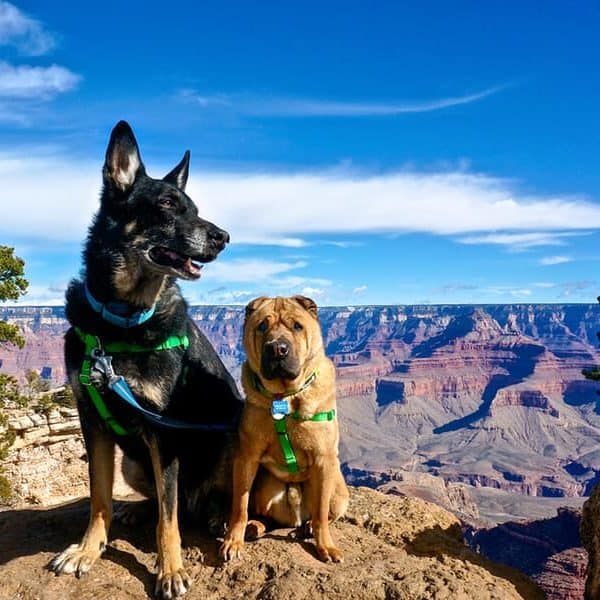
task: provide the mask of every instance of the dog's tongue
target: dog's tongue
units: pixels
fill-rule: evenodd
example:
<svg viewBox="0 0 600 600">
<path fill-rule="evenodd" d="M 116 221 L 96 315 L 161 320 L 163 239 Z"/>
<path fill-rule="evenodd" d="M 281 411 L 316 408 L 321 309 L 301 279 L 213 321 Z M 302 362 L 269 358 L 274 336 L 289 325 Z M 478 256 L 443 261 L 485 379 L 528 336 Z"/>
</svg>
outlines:
<svg viewBox="0 0 600 600">
<path fill-rule="evenodd" d="M 185 263 L 184 267 L 187 272 L 191 275 L 195 277 L 200 277 L 200 273 L 202 266 L 195 263 L 188 257 L 186 262 Z"/>
</svg>

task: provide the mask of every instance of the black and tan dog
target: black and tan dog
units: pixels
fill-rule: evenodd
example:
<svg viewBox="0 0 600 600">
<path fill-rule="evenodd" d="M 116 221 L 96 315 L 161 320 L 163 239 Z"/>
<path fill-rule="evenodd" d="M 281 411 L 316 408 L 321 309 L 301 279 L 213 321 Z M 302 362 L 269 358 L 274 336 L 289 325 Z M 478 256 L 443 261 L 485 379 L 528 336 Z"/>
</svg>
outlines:
<svg viewBox="0 0 600 600">
<path fill-rule="evenodd" d="M 76 396 L 89 462 L 91 512 L 89 524 L 81 543 L 72 545 L 52 560 L 50 567 L 57 573 L 85 574 L 105 549 L 112 512 L 113 463 L 115 442 L 122 448 L 130 464 L 135 464 L 137 476 L 129 481 L 143 493 L 154 486 L 158 503 L 159 519 L 157 530 L 158 562 L 157 596 L 168 599 L 184 594 L 192 583 L 182 564 L 177 507 L 197 513 L 205 505 L 213 480 L 213 471 L 227 444 L 227 427 L 235 429 L 242 404 L 235 384 L 213 348 L 187 315 L 187 307 L 175 282 L 176 278 L 195 280 L 200 277 L 201 264 L 214 260 L 230 239 L 225 231 L 198 216 L 197 208 L 185 193 L 190 153 L 162 180 L 147 176 L 132 129 L 123 121 L 116 125 L 109 140 L 103 172 L 104 183 L 100 207 L 90 228 L 84 252 L 85 280 L 73 280 L 67 292 L 66 314 L 72 327 L 65 336 L 65 356 L 68 375 Z M 140 407 L 131 406 L 123 394 L 123 385 Z"/>
<path fill-rule="evenodd" d="M 247 398 L 239 431 L 239 446 L 234 460 L 232 512 L 228 532 L 220 551 L 225 561 L 240 556 L 248 522 L 248 510 L 287 526 L 297 527 L 310 519 L 319 558 L 325 561 L 341 562 L 342 554 L 332 540 L 328 523 L 345 514 L 348 502 L 348 491 L 341 473 L 338 456 L 339 429 L 336 414 L 335 368 L 325 355 L 316 304 L 307 297 L 296 296 L 289 298 L 258 298 L 247 305 L 244 329 L 244 347 L 247 357 L 242 373 L 242 382 Z"/>
</svg>

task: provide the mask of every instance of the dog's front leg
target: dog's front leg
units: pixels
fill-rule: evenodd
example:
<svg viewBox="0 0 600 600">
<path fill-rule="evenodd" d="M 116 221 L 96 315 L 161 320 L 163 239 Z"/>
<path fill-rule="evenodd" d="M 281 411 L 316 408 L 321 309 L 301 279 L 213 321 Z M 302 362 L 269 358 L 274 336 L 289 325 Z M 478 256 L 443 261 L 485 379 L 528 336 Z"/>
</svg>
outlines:
<svg viewBox="0 0 600 600">
<path fill-rule="evenodd" d="M 159 511 L 159 518 L 157 529 L 158 572 L 155 590 L 155 595 L 159 598 L 167 600 L 181 596 L 186 593 L 191 586 L 192 580 L 183 567 L 181 552 L 181 541 L 178 523 L 178 478 L 179 462 L 177 458 L 171 454 L 167 454 L 160 446 L 155 437 L 148 440 L 156 486 Z"/>
<path fill-rule="evenodd" d="M 311 470 L 311 476 L 308 483 L 309 499 L 311 510 L 311 516 L 313 532 L 316 543 L 316 548 L 319 558 L 324 561 L 343 562 L 343 556 L 332 540 L 329 526 L 330 506 L 334 488 L 336 469 L 338 469 L 338 456 L 332 455 L 318 458 Z"/>
<path fill-rule="evenodd" d="M 89 524 L 80 544 L 73 544 L 53 559 L 48 567 L 57 574 L 75 573 L 78 577 L 89 571 L 94 562 L 98 559 L 106 547 L 109 528 L 112 516 L 112 494 L 114 470 L 114 442 L 108 434 L 98 428 L 93 427 L 83 427 L 85 443 L 88 456 L 88 465 L 90 485 L 91 508 Z"/>
<path fill-rule="evenodd" d="M 240 557 L 244 544 L 245 531 L 248 521 L 248 508 L 251 488 L 259 466 L 259 462 L 257 458 L 247 456 L 242 448 L 236 454 L 233 466 L 233 482 L 232 509 L 227 534 L 220 549 L 220 554 L 225 561 Z"/>
</svg>

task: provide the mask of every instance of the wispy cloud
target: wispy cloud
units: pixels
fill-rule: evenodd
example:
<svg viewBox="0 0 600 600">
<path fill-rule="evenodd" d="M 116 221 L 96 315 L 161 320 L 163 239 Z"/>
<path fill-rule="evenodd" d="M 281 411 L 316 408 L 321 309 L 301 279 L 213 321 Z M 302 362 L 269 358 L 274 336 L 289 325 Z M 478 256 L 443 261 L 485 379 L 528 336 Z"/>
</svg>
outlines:
<svg viewBox="0 0 600 600">
<path fill-rule="evenodd" d="M 532 295 L 532 289 L 519 287 L 506 285 L 507 286 L 502 285 L 498 286 L 490 286 L 482 289 L 483 294 L 501 297 L 517 298 L 528 297 Z"/>
<path fill-rule="evenodd" d="M 304 246 L 303 236 L 326 240 L 328 235 L 425 233 L 446 236 L 468 243 L 480 243 L 501 235 L 506 243 L 541 244 L 600 229 L 600 204 L 584 198 L 575 196 L 522 195 L 509 181 L 461 172 L 440 173 L 400 172 L 371 176 L 349 172 L 328 173 L 192 173 L 187 190 L 201 207 L 205 217 L 228 229 L 235 243 L 279 243 L 293 247 Z M 88 164 L 58 157 L 0 154 L 0 170 L 5 188 L 11 190 L 10 201 L 4 204 L 0 224 L 0 236 L 78 241 L 84 238 L 86 227 L 98 205 L 97 195 L 100 185 L 100 164 Z M 272 207 L 286 207 L 276 211 Z"/>
<path fill-rule="evenodd" d="M 225 288 L 220 288 L 218 292 L 212 291 L 207 294 L 207 299 L 210 303 L 227 304 L 245 304 L 250 300 L 255 297 L 255 292 L 248 290 L 228 290 Z"/>
<path fill-rule="evenodd" d="M 476 93 L 426 100 L 379 102 L 337 101 L 322 99 L 280 97 L 260 97 L 238 94 L 201 95 L 192 90 L 182 90 L 178 96 L 186 101 L 194 103 L 203 109 L 213 109 L 226 110 L 250 116 L 273 117 L 379 117 L 413 113 L 430 112 L 472 103 L 482 100 L 506 88 L 506 85 L 487 88 Z"/>
<path fill-rule="evenodd" d="M 501 233 L 493 233 L 481 235 L 475 235 L 456 239 L 463 244 L 481 244 L 502 245 L 515 250 L 522 250 L 535 247 L 548 246 L 564 246 L 566 243 L 565 238 L 576 236 L 590 235 L 592 232 L 560 232 L 555 232 Z"/>
<path fill-rule="evenodd" d="M 14 47 L 23 54 L 31 56 L 37 56 L 45 54 L 54 48 L 56 44 L 56 39 L 54 35 L 47 31 L 40 22 L 26 15 L 11 3 L 0 0 L 0 45 L 9 45 Z"/>
<path fill-rule="evenodd" d="M 558 297 L 560 298 L 576 296 L 585 290 L 589 290 L 592 286 L 596 286 L 596 282 L 591 280 L 581 280 L 579 281 L 565 282 L 557 285 L 557 287 L 562 289 L 561 293 Z M 589 299 L 589 294 L 587 291 L 584 295 L 586 299 Z"/>
<path fill-rule="evenodd" d="M 206 267 L 210 272 L 210 277 L 211 281 L 218 282 L 220 281 L 238 283 L 259 283 L 268 281 L 283 274 L 305 268 L 309 264 L 305 261 L 285 262 L 268 260 L 255 258 L 249 259 L 221 260 Z"/>
<path fill-rule="evenodd" d="M 363 285 L 356 287 L 352 290 L 352 294 L 357 295 L 361 295 L 365 293 L 367 291 L 368 287 L 367 285 Z"/>
<path fill-rule="evenodd" d="M 289 248 L 301 248 L 306 246 L 309 244 L 304 240 L 299 238 L 289 237 L 274 236 L 266 238 L 264 237 L 258 236 L 253 238 L 249 237 L 244 238 L 244 243 L 253 245 L 268 246 L 279 246 Z"/>
<path fill-rule="evenodd" d="M 476 290 L 477 286 L 471 284 L 461 283 L 453 283 L 447 284 L 433 290 L 432 289 L 432 293 L 443 293 L 441 294 L 453 293 Z"/>
<path fill-rule="evenodd" d="M 532 283 L 533 288 L 534 287 L 544 289 L 550 289 L 556 287 L 557 285 L 556 283 L 548 282 L 536 282 Z"/>
<path fill-rule="evenodd" d="M 13 64 L 0 59 L 0 122 L 23 126 L 31 123 L 39 108 L 41 103 L 50 101 L 58 95 L 74 89 L 81 79 L 80 75 L 74 73 L 65 67 L 55 64 L 44 66 L 24 64 Z M 11 3 L 0 0 L 0 46 L 13 46 L 22 54 L 32 56 L 45 55 L 56 46 L 56 37 L 48 32 L 40 22 L 26 15 Z"/>
<path fill-rule="evenodd" d="M 302 295 L 314 298 L 321 298 L 326 294 L 326 290 L 322 288 L 319 288 L 308 286 L 302 288 L 301 293 Z"/>
<path fill-rule="evenodd" d="M 540 258 L 539 262 L 541 265 L 548 266 L 567 263 L 573 260 L 571 257 L 563 255 L 557 255 Z"/>
<path fill-rule="evenodd" d="M 25 295 L 15 303 L 17 304 L 30 305 L 64 305 L 65 286 L 63 288 L 63 284 L 56 284 L 52 283 L 47 286 L 42 285 L 30 284 Z"/>
<path fill-rule="evenodd" d="M 0 98 L 49 100 L 58 94 L 75 88 L 81 78 L 66 68 L 56 65 L 52 65 L 48 67 L 36 67 L 25 65 L 14 66 L 0 60 Z"/>
<path fill-rule="evenodd" d="M 305 261 L 288 262 L 256 258 L 249 258 L 228 260 L 224 257 L 218 261 L 207 265 L 203 277 L 212 282 L 221 282 L 225 284 L 212 289 L 208 293 L 199 296 L 197 287 L 193 284 L 183 282 L 182 287 L 186 296 L 197 302 L 240 304 L 248 302 L 251 298 L 262 295 L 279 295 L 302 294 L 319 298 L 324 297 L 327 288 L 333 283 L 327 279 L 315 277 L 303 274 L 303 270 L 310 265 Z M 243 283 L 243 289 L 229 289 Z"/>
</svg>

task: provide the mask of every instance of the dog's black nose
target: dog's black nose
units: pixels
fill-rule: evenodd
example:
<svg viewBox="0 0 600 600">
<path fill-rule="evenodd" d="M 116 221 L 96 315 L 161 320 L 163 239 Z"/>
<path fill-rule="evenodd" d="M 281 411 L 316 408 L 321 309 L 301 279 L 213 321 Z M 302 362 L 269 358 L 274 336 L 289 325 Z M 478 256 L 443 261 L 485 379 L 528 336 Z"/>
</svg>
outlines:
<svg viewBox="0 0 600 600">
<path fill-rule="evenodd" d="M 230 237 L 228 232 L 217 227 L 215 227 L 210 229 L 208 233 L 208 237 L 214 242 L 218 244 L 223 246 L 230 242 Z"/>
<path fill-rule="evenodd" d="M 266 348 L 271 357 L 278 359 L 282 359 L 288 356 L 290 349 L 288 343 L 284 341 L 280 340 L 276 340 L 266 344 Z"/>
</svg>

